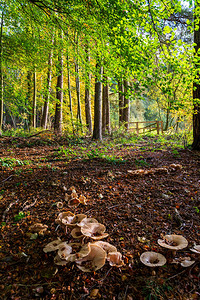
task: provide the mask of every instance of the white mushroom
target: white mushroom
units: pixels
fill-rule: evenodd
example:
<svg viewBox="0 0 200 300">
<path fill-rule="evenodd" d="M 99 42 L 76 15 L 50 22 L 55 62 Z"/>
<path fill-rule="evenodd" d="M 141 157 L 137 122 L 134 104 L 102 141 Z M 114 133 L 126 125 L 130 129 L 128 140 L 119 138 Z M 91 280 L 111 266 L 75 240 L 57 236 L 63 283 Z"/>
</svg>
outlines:
<svg viewBox="0 0 200 300">
<path fill-rule="evenodd" d="M 107 232 L 106 234 L 105 231 L 106 229 L 104 225 L 99 223 L 93 223 L 89 224 L 86 224 L 81 227 L 81 230 L 82 234 L 88 237 L 90 237 L 95 240 L 99 240 L 108 236 Z"/>
<path fill-rule="evenodd" d="M 61 202 L 57 202 L 56 205 L 58 209 L 62 209 L 63 207 L 63 203 Z"/>
<path fill-rule="evenodd" d="M 72 247 L 68 244 L 66 242 L 62 242 L 62 243 L 58 245 L 58 256 L 62 259 L 66 259 L 72 251 Z"/>
<path fill-rule="evenodd" d="M 107 242 L 101 241 L 97 241 L 92 244 L 95 244 L 101 247 L 105 250 L 107 254 L 111 252 L 117 252 L 117 248 L 109 243 Z"/>
<path fill-rule="evenodd" d="M 200 245 L 195 245 L 194 247 L 190 249 L 191 251 L 196 253 L 200 254 Z"/>
<path fill-rule="evenodd" d="M 55 240 L 47 244 L 43 249 L 43 250 L 45 253 L 58 250 L 59 246 L 62 242 L 60 239 L 56 239 L 58 240 Z"/>
<path fill-rule="evenodd" d="M 99 269 L 105 264 L 106 256 L 106 252 L 100 247 L 98 245 L 90 244 L 89 249 L 90 247 L 90 251 L 87 256 L 86 256 L 81 259 L 77 259 L 76 262 L 78 268 L 85 272 L 90 272 L 95 271 Z"/>
<path fill-rule="evenodd" d="M 140 257 L 141 262 L 147 266 L 152 267 L 163 266 L 166 262 L 166 258 L 161 254 L 160 253 L 147 251 L 147 252 L 142 253 Z"/>
<path fill-rule="evenodd" d="M 81 233 L 81 228 L 79 227 L 75 227 L 71 232 L 72 237 L 76 239 L 82 238 L 84 236 L 82 232 Z"/>
<path fill-rule="evenodd" d="M 71 219 L 73 219 L 74 215 L 72 212 L 68 211 L 67 212 L 63 212 L 58 215 L 55 221 L 57 224 L 63 225 L 63 220 L 66 220 L 66 222 L 70 222 Z"/>
<path fill-rule="evenodd" d="M 98 221 L 97 220 L 93 218 L 88 218 L 86 217 L 82 219 L 81 222 L 77 223 L 77 225 L 81 227 L 85 225 L 86 224 L 94 223 L 98 223 Z"/>
<path fill-rule="evenodd" d="M 173 234 L 171 235 L 166 235 L 162 238 L 164 239 L 158 239 L 158 244 L 163 247 L 173 250 L 178 250 L 186 248 L 188 246 L 188 242 L 184 237 L 180 235 Z"/>
<path fill-rule="evenodd" d="M 67 264 L 69 262 L 67 260 L 63 259 L 60 258 L 59 255 L 56 255 L 54 259 L 54 263 L 57 265 L 59 265 L 63 266 Z"/>
</svg>

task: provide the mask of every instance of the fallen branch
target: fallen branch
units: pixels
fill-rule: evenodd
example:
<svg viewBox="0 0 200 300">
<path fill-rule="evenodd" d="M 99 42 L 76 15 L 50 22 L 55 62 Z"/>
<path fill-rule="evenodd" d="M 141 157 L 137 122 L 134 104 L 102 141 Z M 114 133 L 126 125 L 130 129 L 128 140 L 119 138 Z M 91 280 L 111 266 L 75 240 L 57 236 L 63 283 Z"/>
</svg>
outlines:
<svg viewBox="0 0 200 300">
<path fill-rule="evenodd" d="M 14 204 L 16 204 L 19 200 L 18 198 L 17 200 L 11 203 L 10 204 L 4 212 L 2 218 L 2 222 L 5 222 L 6 215 Z"/>
</svg>

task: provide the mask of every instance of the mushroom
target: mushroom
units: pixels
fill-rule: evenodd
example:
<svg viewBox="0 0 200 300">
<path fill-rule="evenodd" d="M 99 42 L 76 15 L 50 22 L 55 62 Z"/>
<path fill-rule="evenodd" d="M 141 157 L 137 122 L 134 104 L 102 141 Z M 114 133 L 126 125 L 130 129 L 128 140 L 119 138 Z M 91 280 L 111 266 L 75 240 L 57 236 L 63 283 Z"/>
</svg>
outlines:
<svg viewBox="0 0 200 300">
<path fill-rule="evenodd" d="M 56 220 L 54 221 L 58 224 L 61 225 L 65 224 L 63 222 L 63 220 L 67 220 L 69 223 L 70 221 L 74 216 L 74 214 L 72 212 L 68 211 L 67 212 L 63 212 L 58 215 Z"/>
<path fill-rule="evenodd" d="M 122 259 L 122 254 L 119 252 L 109 252 L 107 256 L 107 260 L 108 260 L 110 265 L 113 266 L 121 267 L 124 263 Z"/>
<path fill-rule="evenodd" d="M 62 259 L 67 259 L 67 258 L 72 251 L 72 247 L 68 244 L 65 242 L 63 242 L 59 244 L 58 247 L 58 256 Z"/>
<path fill-rule="evenodd" d="M 196 253 L 200 254 L 200 245 L 195 245 L 194 247 L 190 249 L 191 251 Z"/>
<path fill-rule="evenodd" d="M 63 207 L 63 203 L 61 202 L 57 202 L 56 205 L 58 209 L 62 209 Z"/>
<path fill-rule="evenodd" d="M 166 235 L 162 238 L 164 239 L 158 239 L 158 243 L 159 245 L 168 249 L 173 250 L 173 255 L 175 255 L 177 250 L 183 249 L 187 247 L 188 246 L 188 242 L 184 237 L 180 235 L 173 234 L 171 235 Z"/>
<path fill-rule="evenodd" d="M 43 249 L 43 250 L 45 253 L 57 250 L 59 249 L 59 245 L 63 242 L 59 239 L 58 239 L 56 240 L 55 240 L 47 244 Z"/>
<path fill-rule="evenodd" d="M 85 196 L 81 195 L 80 194 L 79 199 L 80 203 L 84 205 L 87 205 L 87 201 Z"/>
<path fill-rule="evenodd" d="M 106 257 L 106 252 L 99 246 L 94 244 L 90 244 L 89 242 L 89 246 L 90 250 L 87 256 L 84 257 L 80 259 L 77 259 L 76 262 L 78 268 L 85 272 L 90 272 L 95 271 L 101 268 L 105 263 Z"/>
<path fill-rule="evenodd" d="M 84 236 L 82 232 L 81 233 L 81 228 L 77 226 L 77 227 L 74 228 L 71 232 L 72 237 L 76 239 L 81 238 Z"/>
<path fill-rule="evenodd" d="M 140 261 L 147 266 L 152 267 L 162 266 L 166 263 L 166 259 L 162 254 L 155 252 L 148 251 L 143 253 L 142 253 L 140 257 Z"/>
<path fill-rule="evenodd" d="M 71 218 L 63 218 L 62 223 L 67 226 L 70 227 L 74 227 L 78 225 L 76 224 L 82 221 L 82 219 L 86 218 L 86 215 L 82 214 L 76 214 L 78 215 L 73 215 L 73 217 Z"/>
<path fill-rule="evenodd" d="M 38 233 L 42 235 L 43 235 L 46 230 L 47 230 L 48 226 L 41 223 L 36 223 L 32 225 L 31 225 L 29 229 L 31 232 Z"/>
<path fill-rule="evenodd" d="M 81 230 L 82 234 L 88 237 L 90 237 L 95 240 L 99 240 L 108 236 L 107 232 L 106 234 L 105 231 L 106 229 L 104 225 L 99 223 L 93 223 L 89 224 L 86 224 L 81 227 Z"/>
<path fill-rule="evenodd" d="M 62 266 L 67 264 L 69 262 L 67 260 L 63 259 L 61 259 L 59 255 L 56 255 L 54 259 L 54 263 L 57 265 L 61 265 Z"/>
<path fill-rule="evenodd" d="M 173 259 L 172 263 L 179 264 L 181 264 L 182 267 L 189 267 L 195 263 L 195 261 L 192 261 L 190 257 L 180 257 L 182 258 L 177 258 Z"/>
<path fill-rule="evenodd" d="M 78 206 L 80 203 L 79 199 L 78 198 L 74 198 L 68 201 L 68 206 L 73 208 Z"/>
<path fill-rule="evenodd" d="M 92 244 L 95 244 L 103 248 L 103 250 L 105 250 L 107 254 L 111 252 L 117 252 L 117 248 L 109 243 L 107 242 L 101 241 L 97 241 Z"/>
<path fill-rule="evenodd" d="M 81 220 L 82 221 L 76 224 L 81 227 L 85 225 L 86 224 L 94 223 L 98 223 L 98 221 L 96 219 L 92 218 L 86 218 L 88 217 L 84 218 Z"/>
</svg>

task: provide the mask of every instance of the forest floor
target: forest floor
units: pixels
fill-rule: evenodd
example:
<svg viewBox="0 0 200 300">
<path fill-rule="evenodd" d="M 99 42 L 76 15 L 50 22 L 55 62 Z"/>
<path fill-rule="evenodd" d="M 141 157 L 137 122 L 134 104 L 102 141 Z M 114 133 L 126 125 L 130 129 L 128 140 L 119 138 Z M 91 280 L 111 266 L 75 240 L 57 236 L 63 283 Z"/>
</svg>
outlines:
<svg viewBox="0 0 200 300">
<path fill-rule="evenodd" d="M 179 147 L 173 140 L 156 137 L 143 137 L 135 141 L 122 138 L 117 141 L 108 139 L 100 144 L 89 139 L 64 139 L 56 140 L 50 136 L 38 136 L 26 138 L 0 137 L 0 223 L 1 227 L 0 260 L 0 281 L 1 299 L 108 299 L 112 300 L 153 299 L 200 299 L 200 255 L 189 250 L 200 242 L 200 153 Z M 64 241 L 72 241 L 69 231 L 65 233 L 62 227 L 54 222 L 60 212 L 69 210 L 76 214 L 81 213 L 94 218 L 106 226 L 106 231 L 109 235 L 105 240 L 115 246 L 122 255 L 124 263 L 121 267 L 110 266 L 108 262 L 100 269 L 95 272 L 83 272 L 73 263 L 58 267 L 54 262 L 55 252 L 43 253 L 46 244 L 60 237 Z M 163 235 L 172 233 L 184 236 L 188 242 L 188 248 L 177 251 L 176 258 L 188 257 L 196 262 L 186 269 L 179 264 L 172 264 L 172 253 L 158 245 L 157 241 Z M 167 262 L 163 267 L 149 268 L 141 263 L 140 256 L 144 251 L 156 251 L 167 257 Z M 65 196 L 71 186 L 75 187 L 78 195 L 84 195 L 87 199 L 87 205 L 80 204 L 75 208 L 69 208 Z M 35 235 L 30 232 L 30 226 L 38 222 L 48 225 L 48 230 L 42 235 Z M 132 172 L 139 169 L 151 171 L 139 174 Z M 57 202 L 63 202 L 64 206 L 61 210 L 57 208 Z"/>
</svg>

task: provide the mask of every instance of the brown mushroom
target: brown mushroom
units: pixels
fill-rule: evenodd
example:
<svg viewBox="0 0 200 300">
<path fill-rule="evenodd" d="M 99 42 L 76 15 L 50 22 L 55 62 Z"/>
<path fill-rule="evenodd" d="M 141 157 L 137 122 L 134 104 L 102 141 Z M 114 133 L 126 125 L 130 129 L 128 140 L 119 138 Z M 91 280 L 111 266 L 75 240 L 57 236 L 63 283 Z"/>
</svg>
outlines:
<svg viewBox="0 0 200 300">
<path fill-rule="evenodd" d="M 107 260 L 108 260 L 110 265 L 112 266 L 121 267 L 123 264 L 124 266 L 124 263 L 122 259 L 122 254 L 119 252 L 109 252 L 107 256 Z"/>
<path fill-rule="evenodd" d="M 80 259 L 77 259 L 76 262 L 78 268 L 85 272 L 90 272 L 95 271 L 101 268 L 105 263 L 106 257 L 106 253 L 102 248 L 97 245 L 93 244 L 91 244 L 89 245 L 90 251 L 87 256 L 84 257 Z"/>
<path fill-rule="evenodd" d="M 78 198 L 74 198 L 68 201 L 68 206 L 71 208 L 77 207 L 80 203 L 79 199 Z"/>
<path fill-rule="evenodd" d="M 76 226 L 71 232 L 72 237 L 76 239 L 82 238 L 84 236 L 82 232 L 81 233 L 81 228 L 77 226 Z"/>
<path fill-rule="evenodd" d="M 63 202 L 57 202 L 56 205 L 58 209 L 62 209 L 63 207 Z"/>
<path fill-rule="evenodd" d="M 98 223 L 98 221 L 97 220 L 93 218 L 88 218 L 86 217 L 82 219 L 81 222 L 77 223 L 77 225 L 81 227 L 85 225 L 86 224 L 94 223 Z"/>
<path fill-rule="evenodd" d="M 86 215 L 82 214 L 76 214 L 78 215 L 73 215 L 73 217 L 71 218 L 67 218 L 67 217 L 62 220 L 62 223 L 67 226 L 70 227 L 74 227 L 85 218 L 86 218 Z"/>
<path fill-rule="evenodd" d="M 58 256 L 62 259 L 66 259 L 72 251 L 72 247 L 68 244 L 65 242 L 63 242 L 59 244 L 58 247 Z"/>
<path fill-rule="evenodd" d="M 87 201 L 85 196 L 81 195 L 80 194 L 79 199 L 80 203 L 84 205 L 87 205 Z"/>
<path fill-rule="evenodd" d="M 29 229 L 31 232 L 37 233 L 43 235 L 46 230 L 47 230 L 48 226 L 41 223 L 36 223 L 32 225 L 31 225 Z"/>
<path fill-rule="evenodd" d="M 148 251 L 143 253 L 142 253 L 140 257 L 140 261 L 147 266 L 152 267 L 162 266 L 166 263 L 166 259 L 162 254 L 155 252 Z"/>
<path fill-rule="evenodd" d="M 63 266 L 67 264 L 69 262 L 67 260 L 63 259 L 61 259 L 59 255 L 56 255 L 54 259 L 54 263 L 57 265 L 59 265 Z"/>
<path fill-rule="evenodd" d="M 105 231 L 106 229 L 104 225 L 99 223 L 93 223 L 89 224 L 86 224 L 81 227 L 81 230 L 82 234 L 88 237 L 90 237 L 95 240 L 99 240 L 108 236 L 107 232 L 106 234 Z"/>
<path fill-rule="evenodd" d="M 117 252 L 117 248 L 109 243 L 107 242 L 101 241 L 97 241 L 92 244 L 95 244 L 103 248 L 104 250 L 104 252 L 105 250 L 107 254 L 111 252 Z"/>
</svg>

